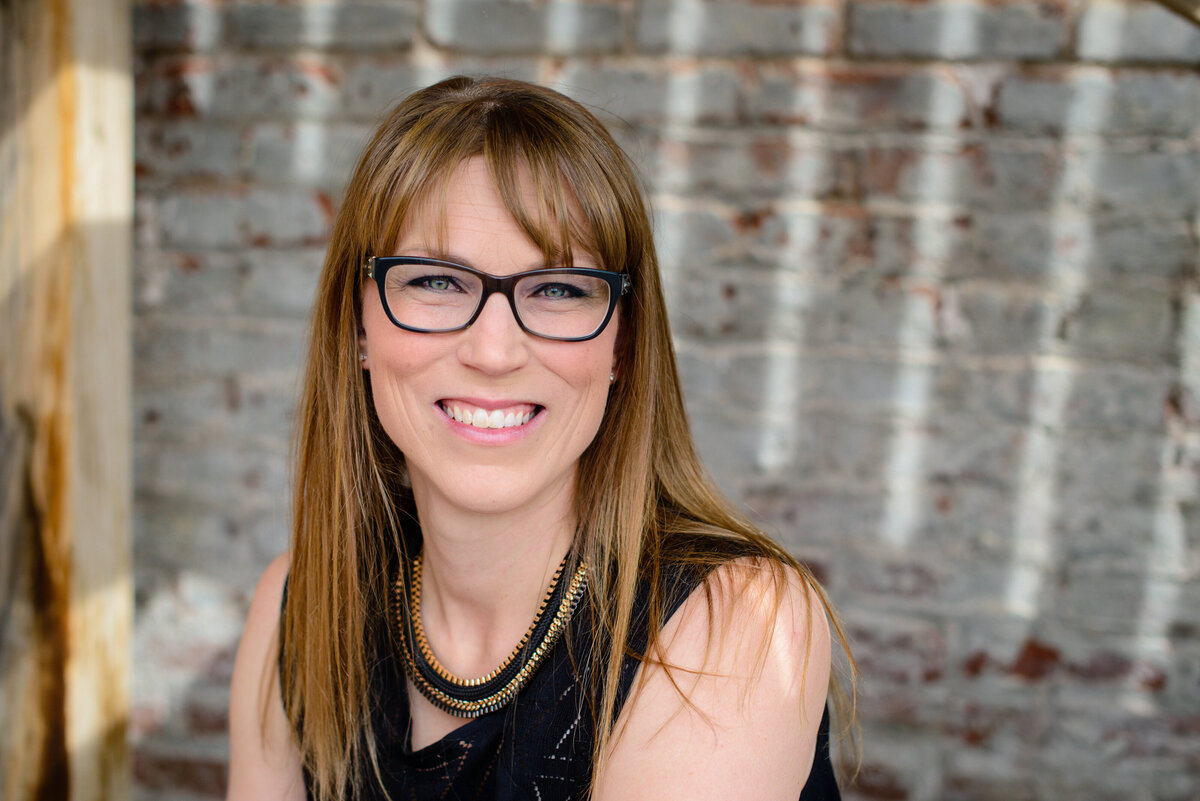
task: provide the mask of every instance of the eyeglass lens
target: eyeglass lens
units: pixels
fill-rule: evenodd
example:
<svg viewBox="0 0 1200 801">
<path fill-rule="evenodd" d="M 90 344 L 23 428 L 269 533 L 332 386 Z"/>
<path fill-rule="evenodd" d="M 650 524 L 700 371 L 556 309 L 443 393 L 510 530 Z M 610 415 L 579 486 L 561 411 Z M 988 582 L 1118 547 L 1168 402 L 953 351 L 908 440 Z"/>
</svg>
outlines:
<svg viewBox="0 0 1200 801">
<path fill-rule="evenodd" d="M 482 301 L 483 283 L 478 275 L 446 265 L 398 263 L 389 266 L 384 284 L 387 305 L 395 319 L 406 327 L 432 332 L 457 329 L 467 324 L 475 314 Z M 610 306 L 610 286 L 603 278 L 568 272 L 540 272 L 520 279 L 512 290 L 516 313 L 522 325 L 531 333 L 554 338 L 588 337 L 603 325 Z"/>
</svg>

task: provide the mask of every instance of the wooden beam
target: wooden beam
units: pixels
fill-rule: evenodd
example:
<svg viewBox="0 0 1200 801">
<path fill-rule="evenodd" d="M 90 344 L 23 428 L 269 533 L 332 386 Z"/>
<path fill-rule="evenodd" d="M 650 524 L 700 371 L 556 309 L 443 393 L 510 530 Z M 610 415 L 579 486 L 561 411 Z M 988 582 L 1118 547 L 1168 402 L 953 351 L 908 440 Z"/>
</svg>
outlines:
<svg viewBox="0 0 1200 801">
<path fill-rule="evenodd" d="M 129 795 L 129 764 L 126 741 L 132 597 L 130 546 L 130 285 L 132 190 L 130 11 L 126 0 L 12 0 L 0 4 L 0 59 L 4 82 L 0 98 L 0 329 L 5 352 L 0 371 L 0 594 L 0 789 L 5 799 L 120 799 Z"/>
<path fill-rule="evenodd" d="M 1200 0 L 1156 0 L 1161 4 L 1194 25 L 1200 26 Z"/>
</svg>

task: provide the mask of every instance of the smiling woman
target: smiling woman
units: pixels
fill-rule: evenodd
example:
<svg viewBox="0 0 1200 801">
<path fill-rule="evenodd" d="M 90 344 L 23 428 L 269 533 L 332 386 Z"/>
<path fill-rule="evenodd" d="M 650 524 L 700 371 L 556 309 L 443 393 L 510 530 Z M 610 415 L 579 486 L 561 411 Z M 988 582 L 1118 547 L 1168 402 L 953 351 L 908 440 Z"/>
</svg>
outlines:
<svg viewBox="0 0 1200 801">
<path fill-rule="evenodd" d="M 807 570 L 738 514 L 713 489 L 697 460 L 684 413 L 649 223 L 632 169 L 605 129 L 583 107 L 550 90 L 515 81 L 455 78 L 412 95 L 388 117 L 363 155 L 337 219 L 317 298 L 298 435 L 292 549 L 269 567 L 258 587 L 239 651 L 232 690 L 230 798 L 837 799 L 829 755 L 830 625 L 846 643 L 822 592 Z"/>
</svg>

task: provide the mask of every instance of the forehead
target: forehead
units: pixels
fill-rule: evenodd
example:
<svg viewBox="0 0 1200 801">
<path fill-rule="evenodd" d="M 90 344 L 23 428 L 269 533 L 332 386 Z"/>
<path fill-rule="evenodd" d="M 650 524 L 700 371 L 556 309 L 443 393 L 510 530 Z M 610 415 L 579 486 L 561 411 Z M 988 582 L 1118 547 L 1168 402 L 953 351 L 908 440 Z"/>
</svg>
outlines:
<svg viewBox="0 0 1200 801">
<path fill-rule="evenodd" d="M 427 189 L 410 204 L 401 225 L 395 251 L 413 255 L 412 248 L 419 248 L 429 255 L 450 258 L 466 245 L 474 242 L 486 251 L 490 240 L 495 245 L 503 244 L 510 249 L 524 247 L 533 253 L 529 260 L 539 266 L 580 257 L 593 251 L 591 234 L 583 211 L 573 193 L 560 179 L 538 183 L 532 171 L 523 164 L 497 175 L 482 156 L 474 156 L 457 164 L 442 177 L 430 181 Z"/>
</svg>

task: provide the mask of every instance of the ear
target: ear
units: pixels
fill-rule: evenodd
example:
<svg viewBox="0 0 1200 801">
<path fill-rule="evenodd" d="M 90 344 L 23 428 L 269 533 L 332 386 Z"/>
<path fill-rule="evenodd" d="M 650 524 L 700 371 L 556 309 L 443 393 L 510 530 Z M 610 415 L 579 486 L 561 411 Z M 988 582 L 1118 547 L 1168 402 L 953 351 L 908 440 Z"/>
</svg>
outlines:
<svg viewBox="0 0 1200 801">
<path fill-rule="evenodd" d="M 367 340 L 365 331 L 360 324 L 358 331 L 357 341 L 359 361 L 359 366 L 365 370 L 370 370 L 368 355 Z"/>
</svg>

